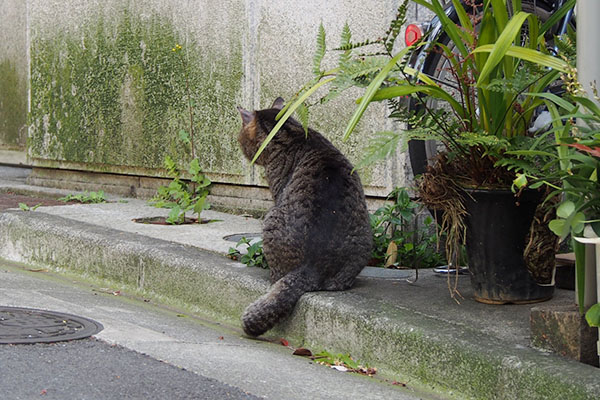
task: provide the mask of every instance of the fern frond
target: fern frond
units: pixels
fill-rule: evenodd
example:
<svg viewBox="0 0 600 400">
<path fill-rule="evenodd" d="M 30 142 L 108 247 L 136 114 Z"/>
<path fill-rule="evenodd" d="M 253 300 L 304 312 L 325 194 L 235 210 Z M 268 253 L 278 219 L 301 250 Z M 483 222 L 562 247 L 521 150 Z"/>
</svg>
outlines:
<svg viewBox="0 0 600 400">
<path fill-rule="evenodd" d="M 309 107 L 307 106 L 305 102 L 303 102 L 296 110 L 296 115 L 298 119 L 301 123 L 304 129 L 305 135 L 308 136 L 309 111 Z"/>
<path fill-rule="evenodd" d="M 457 143 L 463 144 L 468 147 L 474 147 L 479 146 L 488 149 L 493 148 L 497 151 L 508 148 L 510 144 L 508 140 L 489 134 L 484 134 L 473 132 L 461 132 L 456 139 Z"/>
<path fill-rule="evenodd" d="M 329 91 L 325 96 L 320 99 L 320 103 L 323 104 L 339 96 L 343 92 L 349 88 L 354 87 L 355 83 L 352 78 L 345 74 L 341 74 L 335 77 L 337 78 L 330 84 Z"/>
<path fill-rule="evenodd" d="M 513 77 L 510 78 L 494 79 L 486 86 L 486 89 L 499 93 L 516 94 L 522 93 L 528 87 L 537 82 L 544 72 L 531 66 L 524 65 L 516 71 Z"/>
<path fill-rule="evenodd" d="M 363 47 L 382 43 L 382 39 L 372 40 L 368 39 L 362 42 L 356 43 L 354 43 L 350 42 L 346 44 L 334 49 L 334 50 L 339 51 L 345 51 L 354 50 L 354 49 Z"/>
<path fill-rule="evenodd" d="M 351 37 L 352 35 L 348 23 L 346 22 L 342 30 L 340 43 L 340 47 L 347 46 L 351 41 Z M 346 50 L 340 54 L 339 59 L 339 64 L 343 69 L 346 64 L 350 61 L 352 52 L 351 50 Z"/>
<path fill-rule="evenodd" d="M 398 8 L 396 16 L 391 22 L 389 27 L 386 32 L 386 36 L 384 40 L 385 49 L 392 54 L 395 41 L 401 30 L 406 21 L 406 14 L 407 10 L 408 0 L 404 0 L 404 1 Z"/>
<path fill-rule="evenodd" d="M 355 170 L 361 169 L 374 163 L 385 159 L 394 153 L 399 143 L 403 136 L 403 132 L 397 132 L 385 131 L 376 133 L 374 137 L 369 142 L 369 143 L 363 152 L 364 156 L 362 160 L 357 163 L 354 169 Z"/>
<path fill-rule="evenodd" d="M 324 27 L 322 22 L 319 27 L 317 38 L 316 48 L 315 53 L 313 57 L 313 73 L 316 75 L 321 75 L 321 63 L 326 51 L 326 35 Z"/>
<path fill-rule="evenodd" d="M 531 162 L 522 159 L 512 158 L 508 158 L 503 158 L 498 161 L 493 165 L 496 167 L 501 167 L 505 168 L 510 171 L 513 170 L 516 172 L 521 172 L 530 175 L 532 171 L 539 172 L 533 168 Z"/>
<path fill-rule="evenodd" d="M 576 60 L 576 52 L 577 54 L 576 45 L 576 32 L 570 28 L 566 34 L 556 38 L 555 42 L 558 52 L 561 56 L 566 58 L 570 63 L 575 64 Z"/>
<path fill-rule="evenodd" d="M 352 60 L 347 66 L 345 70 L 341 71 L 340 75 L 341 74 L 347 75 L 350 79 L 355 80 L 366 77 L 370 75 L 375 75 L 380 72 L 383 67 L 387 64 L 388 60 L 382 57 L 371 57 L 369 58 Z"/>
</svg>

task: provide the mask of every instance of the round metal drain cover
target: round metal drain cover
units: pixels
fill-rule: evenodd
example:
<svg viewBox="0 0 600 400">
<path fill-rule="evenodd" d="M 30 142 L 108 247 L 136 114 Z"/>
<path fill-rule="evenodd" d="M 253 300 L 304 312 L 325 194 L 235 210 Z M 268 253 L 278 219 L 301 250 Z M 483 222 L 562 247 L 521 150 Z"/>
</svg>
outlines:
<svg viewBox="0 0 600 400">
<path fill-rule="evenodd" d="M 24 308 L 8 307 L 0 307 L 0 344 L 18 344 L 45 343 L 65 341 L 85 338 L 101 331 L 104 327 L 98 322 L 85 318 L 68 314 L 42 310 Z"/>
</svg>

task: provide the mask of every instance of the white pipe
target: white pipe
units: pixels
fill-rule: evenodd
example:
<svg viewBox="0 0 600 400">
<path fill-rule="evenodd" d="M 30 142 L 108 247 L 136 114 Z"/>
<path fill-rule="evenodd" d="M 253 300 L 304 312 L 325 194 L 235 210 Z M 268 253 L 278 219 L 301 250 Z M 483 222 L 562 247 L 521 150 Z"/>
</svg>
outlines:
<svg viewBox="0 0 600 400">
<path fill-rule="evenodd" d="M 594 99 L 590 88 L 591 83 L 596 82 L 600 87 L 600 47 L 598 44 L 598 38 L 600 38 L 600 0 L 577 0 L 576 10 L 577 28 L 577 67 L 579 80 L 590 99 Z M 595 280 L 595 287 L 589 287 L 586 281 L 586 292 L 594 292 L 596 299 L 594 303 L 600 298 L 600 246 L 599 239 L 596 237 L 594 245 L 586 245 L 586 253 L 589 251 L 595 251 L 595 261 L 588 264 L 586 255 L 586 279 Z M 598 342 L 598 353 L 600 357 L 600 339 Z M 590 232 L 586 232 L 584 236 L 588 236 Z M 586 308 L 590 306 L 586 300 Z"/>
</svg>

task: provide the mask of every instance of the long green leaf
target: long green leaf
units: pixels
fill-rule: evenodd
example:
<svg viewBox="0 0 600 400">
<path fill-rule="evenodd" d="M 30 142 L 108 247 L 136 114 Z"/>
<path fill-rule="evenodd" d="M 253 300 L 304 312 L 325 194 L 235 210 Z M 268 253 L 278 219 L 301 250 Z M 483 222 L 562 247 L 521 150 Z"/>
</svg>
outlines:
<svg viewBox="0 0 600 400">
<path fill-rule="evenodd" d="M 524 93 L 524 95 L 529 96 L 543 98 L 549 100 L 553 102 L 560 107 L 568 111 L 572 111 L 575 106 L 571 103 L 563 98 L 552 93 L 546 92 L 541 92 L 539 93 Z"/>
<path fill-rule="evenodd" d="M 456 112 L 461 117 L 465 117 L 465 111 L 460 103 L 445 91 L 437 86 L 425 85 L 398 85 L 379 89 L 372 98 L 371 101 L 380 101 L 408 95 L 416 93 L 423 93 L 443 100 L 449 103 L 449 104 Z"/>
<path fill-rule="evenodd" d="M 509 19 L 508 12 L 506 5 L 506 0 L 490 0 L 492 8 L 490 11 L 494 17 L 496 24 L 497 30 L 502 33 L 507 28 Z M 520 31 L 520 29 L 515 32 L 515 37 Z M 514 39 L 514 36 L 511 40 L 511 43 Z M 517 12 L 515 15 L 519 14 Z"/>
<path fill-rule="evenodd" d="M 553 13 L 550 18 L 543 23 L 540 29 L 538 39 L 538 43 L 540 39 L 541 40 L 545 33 L 561 19 L 565 16 L 567 12 L 575 6 L 577 0 L 568 0 L 560 9 Z"/>
<path fill-rule="evenodd" d="M 460 0 L 452 0 L 452 3 L 457 13 L 457 15 L 462 26 L 467 30 L 471 32 L 473 31 L 473 26 L 470 18 L 467 14 Z"/>
<path fill-rule="evenodd" d="M 568 63 L 556 57 L 541 53 L 540 51 L 530 49 L 518 46 L 511 46 L 503 53 L 505 55 L 521 59 L 535 63 L 541 66 L 552 68 L 561 72 L 567 72 Z M 494 50 L 494 45 L 483 45 L 473 50 L 474 53 L 490 53 Z M 478 82 L 482 80 L 481 75 Z M 488 65 L 489 59 L 486 65 Z"/>
<path fill-rule="evenodd" d="M 424 7 L 428 8 L 429 10 L 434 11 L 432 4 L 424 0 L 411 0 L 415 3 Z"/>
<path fill-rule="evenodd" d="M 326 79 L 319 82 L 302 94 L 292 105 L 287 108 L 287 110 L 279 120 L 267 137 L 263 142 L 256 153 L 251 162 L 253 164 L 283 125 L 298 107 L 311 95 L 321 87 L 326 84 L 334 80 L 335 76 L 330 78 Z"/>
<path fill-rule="evenodd" d="M 563 143 L 565 138 L 569 137 L 569 125 L 563 123 L 561 114 L 559 112 L 555 104 L 549 101 L 545 101 L 546 105 L 552 117 L 553 130 L 555 130 L 555 142 L 559 144 Z M 570 151 L 569 147 L 563 146 L 557 146 L 557 152 L 560 160 L 560 166 L 561 170 L 566 171 L 570 168 L 571 163 L 567 160 L 567 156 Z M 565 183 L 564 186 L 566 187 L 569 185 Z"/>
<path fill-rule="evenodd" d="M 407 47 L 394 56 L 382 69 L 379 73 L 373 80 L 367 88 L 358 106 L 350 120 L 344 132 L 343 139 L 345 141 L 355 128 L 375 94 L 379 89 L 391 70 L 397 65 L 398 61 L 402 59 L 412 47 Z"/>
<path fill-rule="evenodd" d="M 480 29 L 477 42 L 478 47 L 495 43 L 496 39 L 496 32 L 493 17 L 488 13 L 484 13 L 482 20 L 480 24 Z M 488 53 L 483 53 L 475 53 L 475 60 L 476 70 L 481 71 L 486 62 L 489 57 Z"/>
<path fill-rule="evenodd" d="M 429 85 L 434 86 L 439 86 L 436 82 L 427 75 L 423 73 L 419 72 L 413 68 L 408 66 L 404 68 L 404 73 L 411 76 L 417 76 L 417 79 Z"/>
<path fill-rule="evenodd" d="M 477 53 L 479 48 L 490 46 L 491 48 L 489 56 L 482 69 L 479 76 L 477 85 L 479 86 L 480 82 L 484 82 L 498 64 L 503 60 L 512 44 L 522 25 L 529 14 L 521 11 L 512 18 L 507 24 L 494 45 L 486 45 L 476 48 L 473 52 Z"/>
<path fill-rule="evenodd" d="M 528 31 L 529 39 L 529 48 L 536 50 L 540 42 L 539 32 L 540 26 L 538 17 L 534 14 L 531 14 L 528 18 L 528 23 L 529 33 Z M 514 43 L 517 44 L 522 42 L 519 40 Z"/>
<path fill-rule="evenodd" d="M 593 101 L 586 97 L 577 96 L 573 98 L 585 107 L 597 117 L 600 117 L 600 109 L 597 104 Z"/>
<path fill-rule="evenodd" d="M 577 297 L 579 308 L 580 314 L 583 315 L 585 311 L 585 303 L 584 305 L 585 297 L 585 244 L 577 242 L 576 240 L 572 239 L 572 245 L 575 255 L 576 284 L 577 292 Z"/>
<path fill-rule="evenodd" d="M 459 32 L 459 28 L 454 21 L 451 20 L 446 13 L 444 8 L 438 0 L 432 0 L 433 11 L 439 19 L 442 25 L 443 30 L 454 44 L 461 55 L 466 58 L 469 53 L 468 49 L 463 42 L 461 36 Z"/>
</svg>

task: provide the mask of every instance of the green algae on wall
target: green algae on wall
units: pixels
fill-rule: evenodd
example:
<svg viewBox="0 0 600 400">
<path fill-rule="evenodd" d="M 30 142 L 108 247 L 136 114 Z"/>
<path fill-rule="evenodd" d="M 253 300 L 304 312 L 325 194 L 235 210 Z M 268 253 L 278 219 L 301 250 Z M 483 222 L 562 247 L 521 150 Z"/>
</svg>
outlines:
<svg viewBox="0 0 600 400">
<path fill-rule="evenodd" d="M 25 84 L 18 71 L 15 64 L 9 60 L 5 60 L 0 63 L 0 148 L 12 150 L 20 150 L 25 148 L 27 116 L 27 93 Z M 25 76 L 25 71 L 20 74 Z"/>
<path fill-rule="evenodd" d="M 84 163 L 152 168 L 161 168 L 166 154 L 182 162 L 188 160 L 187 152 L 177 138 L 181 129 L 190 130 L 190 100 L 193 106 L 196 155 L 205 171 L 232 174 L 244 173 L 236 138 L 239 127 L 235 107 L 241 91 L 242 64 L 240 35 L 228 32 L 236 46 L 230 46 L 227 54 L 222 54 L 180 32 L 167 18 L 155 15 L 143 19 L 123 9 L 122 14 L 107 21 L 101 14 L 89 25 L 75 31 L 57 32 L 52 35 L 33 36 L 31 42 L 31 111 L 30 154 L 36 158 Z M 175 44 L 182 44 L 182 52 L 173 51 Z"/>
</svg>

